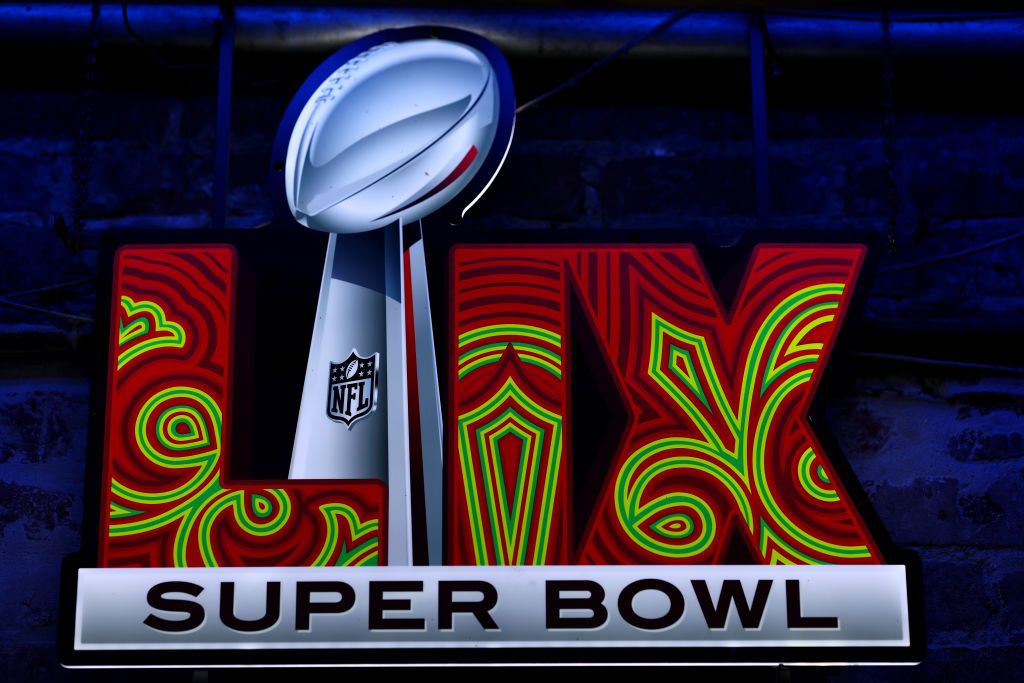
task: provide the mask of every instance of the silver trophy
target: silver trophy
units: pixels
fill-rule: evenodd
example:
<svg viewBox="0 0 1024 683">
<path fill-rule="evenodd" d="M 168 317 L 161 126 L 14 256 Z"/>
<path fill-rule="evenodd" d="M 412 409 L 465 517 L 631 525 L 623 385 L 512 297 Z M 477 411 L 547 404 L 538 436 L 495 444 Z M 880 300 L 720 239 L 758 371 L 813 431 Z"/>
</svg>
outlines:
<svg viewBox="0 0 1024 683">
<path fill-rule="evenodd" d="M 475 36 L 468 42 L 435 38 L 422 28 L 379 33 L 339 52 L 344 59 L 323 79 L 301 109 L 288 141 L 284 172 L 288 206 L 296 220 L 306 227 L 330 233 L 295 436 L 289 476 L 293 479 L 381 479 L 388 485 L 388 564 L 412 565 L 407 358 L 407 349 L 414 349 L 421 445 L 429 563 L 442 564 L 442 424 L 422 239 L 405 248 L 403 230 L 452 202 L 463 215 L 491 182 L 507 152 L 512 131 L 506 67 L 491 45 Z M 468 36 L 447 28 L 439 32 Z M 406 329 L 407 312 L 414 328 Z"/>
</svg>

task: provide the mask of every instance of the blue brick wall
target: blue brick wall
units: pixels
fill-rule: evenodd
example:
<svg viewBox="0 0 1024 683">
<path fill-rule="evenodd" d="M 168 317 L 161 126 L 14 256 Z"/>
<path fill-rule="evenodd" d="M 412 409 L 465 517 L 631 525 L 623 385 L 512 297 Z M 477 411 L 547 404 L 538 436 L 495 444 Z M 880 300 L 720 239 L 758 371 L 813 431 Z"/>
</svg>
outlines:
<svg viewBox="0 0 1024 683">
<path fill-rule="evenodd" d="M 844 382 L 826 404 L 826 421 L 896 544 L 918 551 L 923 561 L 929 656 L 915 669 L 870 668 L 797 670 L 789 680 L 1012 680 L 1024 663 L 1024 375 L 1007 372 L 892 363 L 854 357 Z M 50 212 L 69 212 L 72 191 L 70 155 L 78 105 L 72 90 L 20 88 L 6 92 L 0 118 L 0 293 L 85 280 L 80 284 L 15 300 L 77 317 L 92 315 L 97 235 L 114 227 L 203 228 L 210 202 L 213 132 L 210 96 L 110 88 L 97 98 L 96 163 L 90 188 L 85 252 L 72 256 L 48 226 Z M 754 225 L 749 114 L 733 105 L 558 103 L 523 114 L 506 168 L 474 213 L 481 227 L 535 230 L 683 227 L 702 231 L 726 243 Z M 90 367 L 80 348 L 95 334 L 90 323 L 0 306 L 0 577 L 0 677 L 12 680 L 106 679 L 107 675 L 60 671 L 54 653 L 58 562 L 79 545 Z M 1024 231 L 1024 114 L 1009 112 L 941 112 L 901 110 L 898 131 L 901 253 L 880 259 L 884 267 L 926 259 Z M 855 107 L 824 110 L 796 106 L 772 111 L 770 121 L 773 224 L 837 235 L 884 226 L 886 208 L 879 111 Z M 872 339 L 873 348 L 885 348 L 884 330 L 917 327 L 922 345 L 933 345 L 945 335 L 960 334 L 992 348 L 951 348 L 982 360 L 999 352 L 998 343 L 1024 331 L 1024 239 L 933 266 L 879 275 L 872 284 L 865 312 L 882 336 Z M 236 103 L 229 224 L 240 228 L 258 226 L 271 217 L 263 181 L 270 142 L 287 96 L 243 94 Z M 187 681 L 187 675 L 168 673 L 153 677 Z M 775 673 L 749 672 L 753 677 L 774 680 Z"/>
<path fill-rule="evenodd" d="M 59 585 L 60 555 L 76 550 L 80 543 L 88 383 L 78 378 L 25 377 L 0 379 L 0 553 L 5 590 L 0 597 L 0 661 L 10 681 L 20 678 L 43 680 L 53 673 L 53 648 L 57 610 L 55 587 Z"/>
</svg>

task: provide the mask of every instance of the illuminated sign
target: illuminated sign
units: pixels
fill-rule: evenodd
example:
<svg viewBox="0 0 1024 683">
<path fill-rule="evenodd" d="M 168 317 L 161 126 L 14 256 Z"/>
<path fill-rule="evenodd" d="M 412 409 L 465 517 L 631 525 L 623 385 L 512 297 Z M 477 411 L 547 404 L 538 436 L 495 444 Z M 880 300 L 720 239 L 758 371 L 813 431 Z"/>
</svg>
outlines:
<svg viewBox="0 0 1024 683">
<path fill-rule="evenodd" d="M 461 238 L 413 222 L 451 206 L 461 215 L 497 173 L 512 131 L 506 67 L 491 45 L 457 30 L 414 29 L 375 35 L 343 50 L 314 74 L 286 117 L 275 157 L 290 216 L 330 233 L 322 278 L 310 266 L 325 256 L 323 235 L 304 229 L 207 233 L 185 245 L 157 236 L 124 235 L 109 251 L 109 332 L 94 440 L 97 464 L 88 483 L 98 497 L 83 551 L 65 564 L 60 653 L 67 665 L 152 666 L 486 663 L 900 662 L 920 658 L 916 564 L 888 546 L 836 451 L 824 447 L 807 416 L 851 301 L 866 252 L 860 245 L 767 243 L 754 246 L 726 303 L 696 248 L 667 234 L 643 243 L 520 243 Z M 407 111 L 378 105 L 382 77 L 413 87 L 432 77 L 423 63 L 451 63 L 461 85 Z M 408 119 L 428 121 L 431 140 L 456 139 L 415 182 L 392 175 L 432 148 Z M 396 119 L 376 129 L 361 128 L 341 106 L 347 99 Z M 392 182 L 393 203 L 370 211 L 359 193 Z M 372 89 L 328 99 L 357 76 L 356 58 Z M 363 148 L 377 150 L 354 172 L 338 159 L 359 158 Z M 420 141 L 383 153 L 392 140 Z"/>
</svg>

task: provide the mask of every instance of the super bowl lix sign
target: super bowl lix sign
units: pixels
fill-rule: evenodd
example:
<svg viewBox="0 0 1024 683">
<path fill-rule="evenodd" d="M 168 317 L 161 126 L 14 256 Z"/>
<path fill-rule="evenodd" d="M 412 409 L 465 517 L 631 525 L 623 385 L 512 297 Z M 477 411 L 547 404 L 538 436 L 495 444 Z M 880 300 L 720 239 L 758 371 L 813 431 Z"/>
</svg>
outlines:
<svg viewBox="0 0 1024 683">
<path fill-rule="evenodd" d="M 320 286 L 302 274 L 323 244 L 310 233 L 281 247 L 280 234 L 208 234 L 188 245 L 128 238 L 110 255 L 109 344 L 104 355 L 95 468 L 95 536 L 65 568 L 61 655 L 68 665 L 249 665 L 254 664 L 911 661 L 919 657 L 914 566 L 886 544 L 836 453 L 825 449 L 806 416 L 848 307 L 865 253 L 858 245 L 762 244 L 752 250 L 731 303 L 724 305 L 695 247 L 684 244 L 487 244 L 464 239 L 432 264 L 430 285 L 445 304 L 423 307 L 422 245 L 399 222 L 352 235 L 332 230 Z M 309 340 L 309 305 L 290 306 L 292 296 L 311 303 L 319 294 L 311 348 L 287 370 L 279 357 L 295 335 Z M 266 300 L 270 282 L 292 282 L 295 291 Z M 343 327 L 376 325 L 357 346 Z M 277 435 L 295 432 L 291 450 L 271 453 Z M 452 153 L 453 167 L 438 178 L 445 188 L 467 156 Z M 381 259 L 364 274 L 347 254 Z M 373 39 L 390 44 L 424 36 L 398 33 Z M 266 331 L 254 351 L 244 351 L 253 329 Z M 378 294 L 352 298 L 353 284 Z M 434 28 L 428 35 L 469 40 Z M 265 470 L 262 458 L 283 463 Z"/>
</svg>

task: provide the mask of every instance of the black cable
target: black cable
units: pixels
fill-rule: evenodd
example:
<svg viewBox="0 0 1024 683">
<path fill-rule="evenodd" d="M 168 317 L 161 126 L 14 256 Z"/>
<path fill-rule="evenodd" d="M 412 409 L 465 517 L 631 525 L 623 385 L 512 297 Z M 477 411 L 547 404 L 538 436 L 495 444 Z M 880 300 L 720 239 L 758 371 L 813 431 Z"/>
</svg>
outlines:
<svg viewBox="0 0 1024 683">
<path fill-rule="evenodd" d="M 169 71 L 202 71 L 211 73 L 215 71 L 214 67 L 207 65 L 194 63 L 172 64 L 163 59 L 159 51 L 134 29 L 130 22 L 128 15 L 128 4 L 125 0 L 121 5 L 121 11 L 123 24 L 126 30 L 150 55 L 162 69 Z"/>
<path fill-rule="evenodd" d="M 1010 374 L 1024 374 L 1024 367 L 1008 366 L 991 364 L 928 358 L 908 355 L 858 351 L 851 354 L 856 357 L 922 365 L 994 372 Z"/>
<path fill-rule="evenodd" d="M 879 267 L 876 272 L 882 273 L 901 272 L 932 265 L 959 258 L 990 249 L 1024 238 L 1024 230 L 1023 230 L 988 242 L 952 252 L 910 263 Z"/>
<path fill-rule="evenodd" d="M 157 49 L 140 34 L 135 29 L 131 24 L 128 15 L 128 4 L 125 0 L 121 6 L 123 23 L 126 30 L 150 55 L 163 70 L 170 71 L 199 71 L 211 74 L 216 73 L 216 68 L 211 65 L 196 63 L 173 64 L 166 61 Z M 274 77 L 266 79 L 255 79 L 244 75 L 236 69 L 233 76 L 238 82 L 251 87 L 264 87 L 274 85 L 281 81 L 280 77 Z"/>
<path fill-rule="evenodd" d="M 583 78 L 630 51 L 634 47 L 670 27 L 692 12 L 692 7 L 672 14 L 651 29 L 634 37 L 622 46 L 576 74 L 559 85 L 517 107 L 516 113 L 518 114 L 575 85 Z M 1024 14 L 1018 13 L 999 14 L 930 16 L 926 15 L 890 18 L 886 9 L 884 22 L 888 24 L 894 23 L 982 21 L 987 20 L 1024 18 Z M 822 19 L 850 20 L 872 22 L 878 21 L 877 16 L 824 13 L 794 10 L 768 10 L 764 14 L 774 16 L 787 16 Z"/>
<path fill-rule="evenodd" d="M 625 54 L 637 45 L 667 29 L 692 12 L 692 7 L 673 13 L 649 30 L 635 36 L 620 47 L 571 77 L 556 87 L 549 90 L 517 107 L 515 114 L 519 114 L 553 96 L 575 85 L 585 77 L 605 66 L 612 61 Z"/>
<path fill-rule="evenodd" d="M 65 289 L 69 289 L 87 284 L 93 283 L 95 278 L 85 278 L 28 289 L 0 292 L 0 297 L 7 299 L 18 297 L 51 292 Z"/>
<path fill-rule="evenodd" d="M 92 318 L 62 312 L 15 302 L 0 297 L 0 306 L 2 306 L 43 314 L 68 320 L 78 323 L 90 323 L 94 322 Z"/>
</svg>

